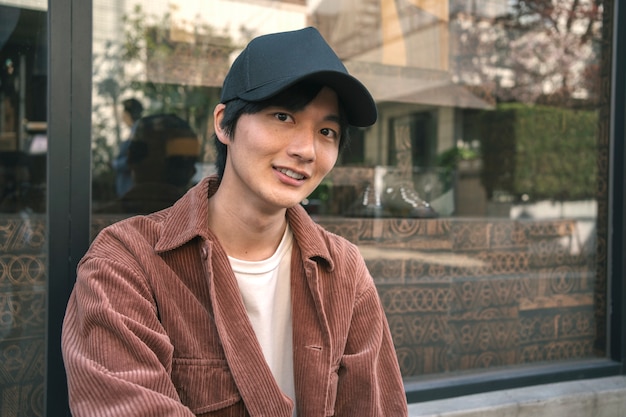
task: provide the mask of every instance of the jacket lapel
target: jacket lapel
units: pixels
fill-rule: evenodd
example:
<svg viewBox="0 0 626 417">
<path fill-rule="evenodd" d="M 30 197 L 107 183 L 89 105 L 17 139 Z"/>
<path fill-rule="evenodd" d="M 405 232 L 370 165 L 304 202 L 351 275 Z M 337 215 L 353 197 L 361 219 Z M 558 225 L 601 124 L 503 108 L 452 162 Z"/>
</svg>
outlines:
<svg viewBox="0 0 626 417">
<path fill-rule="evenodd" d="M 214 244 L 210 251 L 209 261 L 213 265 L 207 265 L 207 271 L 224 271 L 223 276 L 208 275 L 212 307 L 216 325 L 230 369 L 250 416 L 292 417 L 292 401 L 281 392 L 266 362 L 242 301 L 236 280 L 226 254 L 219 245 Z"/>
<path fill-rule="evenodd" d="M 295 244 L 292 259 L 292 306 L 293 324 L 297 323 L 293 328 L 294 379 L 298 412 L 298 417 L 315 416 L 324 416 L 326 409 L 331 364 L 331 348 L 330 335 L 323 310 L 318 285 L 317 266 L 314 261 L 307 259 L 303 261 L 299 247 Z"/>
</svg>

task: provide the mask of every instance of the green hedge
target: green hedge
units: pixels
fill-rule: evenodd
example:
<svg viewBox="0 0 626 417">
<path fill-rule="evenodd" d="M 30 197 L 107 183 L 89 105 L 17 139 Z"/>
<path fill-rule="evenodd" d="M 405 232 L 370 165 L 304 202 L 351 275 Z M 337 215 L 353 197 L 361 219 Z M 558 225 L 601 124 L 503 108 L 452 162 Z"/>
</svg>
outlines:
<svg viewBox="0 0 626 417">
<path fill-rule="evenodd" d="M 479 139 L 484 169 L 482 175 L 482 181 L 490 197 L 497 191 L 509 193 L 516 197 L 528 195 L 531 200 L 548 199 L 562 201 L 594 198 L 596 189 L 597 159 L 597 142 L 598 115 L 596 111 L 576 110 L 543 106 L 528 106 L 521 104 L 504 104 L 491 111 L 483 111 L 466 115 L 465 128 L 470 140 Z"/>
</svg>

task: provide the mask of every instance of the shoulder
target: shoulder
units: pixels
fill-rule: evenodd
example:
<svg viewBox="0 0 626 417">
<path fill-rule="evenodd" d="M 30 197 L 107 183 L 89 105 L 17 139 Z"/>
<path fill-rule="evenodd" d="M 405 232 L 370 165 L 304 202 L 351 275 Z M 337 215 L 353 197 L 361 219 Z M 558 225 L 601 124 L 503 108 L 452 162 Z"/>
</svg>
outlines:
<svg viewBox="0 0 626 417">
<path fill-rule="evenodd" d="M 140 251 L 148 252 L 153 251 L 156 244 L 161 236 L 164 222 L 167 215 L 166 211 L 145 215 L 140 215 L 117 221 L 103 228 L 96 236 L 85 255 L 85 258 L 96 257 L 114 258 L 125 253 L 130 253 Z"/>
</svg>

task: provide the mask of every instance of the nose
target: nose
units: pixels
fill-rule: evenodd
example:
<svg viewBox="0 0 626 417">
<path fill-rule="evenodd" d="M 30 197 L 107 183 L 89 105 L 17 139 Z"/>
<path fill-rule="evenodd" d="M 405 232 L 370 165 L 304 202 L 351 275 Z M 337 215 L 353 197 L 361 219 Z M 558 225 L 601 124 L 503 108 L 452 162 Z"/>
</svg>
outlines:
<svg viewBox="0 0 626 417">
<path fill-rule="evenodd" d="M 311 129 L 302 129 L 295 133 L 289 142 L 288 151 L 291 157 L 297 158 L 305 162 L 311 162 L 315 160 L 316 151 L 315 140 L 315 132 Z"/>
</svg>

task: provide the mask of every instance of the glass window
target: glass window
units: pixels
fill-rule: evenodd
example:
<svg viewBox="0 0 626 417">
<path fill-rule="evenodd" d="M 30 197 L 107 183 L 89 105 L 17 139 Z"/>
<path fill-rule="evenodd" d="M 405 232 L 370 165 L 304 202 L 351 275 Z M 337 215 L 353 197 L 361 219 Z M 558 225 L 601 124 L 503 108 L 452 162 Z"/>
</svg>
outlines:
<svg viewBox="0 0 626 417">
<path fill-rule="evenodd" d="M 0 415 L 43 415 L 45 352 L 47 262 L 46 209 L 47 106 L 46 101 L 47 73 L 47 20 L 46 1 L 0 1 Z"/>
<path fill-rule="evenodd" d="M 320 224 L 358 244 L 375 280 L 388 317 L 403 375 L 407 378 L 452 375 L 496 369 L 606 357 L 606 268 L 609 105 L 611 28 L 604 1 L 432 1 L 402 0 L 164 1 L 127 2 L 98 0 L 94 2 L 93 189 L 93 234 L 112 221 L 137 213 L 149 212 L 171 205 L 186 189 L 213 171 L 212 114 L 226 70 L 245 44 L 258 34 L 317 26 L 351 72 L 369 88 L 378 103 L 379 119 L 373 127 L 351 131 L 352 142 L 324 183 L 303 204 Z M 154 119 L 181 125 L 197 142 L 196 153 L 164 154 L 158 161 L 148 158 Z"/>
</svg>

